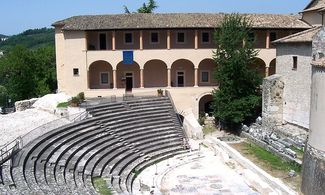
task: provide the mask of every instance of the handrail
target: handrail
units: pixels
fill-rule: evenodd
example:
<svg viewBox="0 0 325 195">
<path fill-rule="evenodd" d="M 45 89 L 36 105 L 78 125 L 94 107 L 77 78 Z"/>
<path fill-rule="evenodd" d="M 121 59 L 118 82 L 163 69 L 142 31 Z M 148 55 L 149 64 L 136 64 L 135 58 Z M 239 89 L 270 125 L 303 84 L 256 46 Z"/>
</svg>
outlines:
<svg viewBox="0 0 325 195">
<path fill-rule="evenodd" d="M 185 137 L 187 144 L 189 140 L 189 139 L 185 130 L 183 126 L 183 123 L 178 113 L 178 111 L 173 100 L 171 95 L 169 91 L 167 90 L 165 90 L 165 93 L 166 95 L 170 100 L 173 108 L 176 113 L 178 119 L 181 125 L 182 130 Z"/>
<path fill-rule="evenodd" d="M 80 121 L 88 117 L 88 113 L 89 112 L 85 111 L 84 112 L 75 114 L 74 115 L 62 117 L 58 119 L 52 121 L 39 126 L 30 131 L 24 135 L 18 137 L 12 141 L 9 142 L 0 148 L 0 165 L 1 165 L 8 160 L 8 159 L 31 141 L 42 135 L 62 126 L 65 125 L 67 120 L 71 122 L 75 122 Z M 61 121 L 62 121 L 62 125 L 56 125 Z"/>
</svg>

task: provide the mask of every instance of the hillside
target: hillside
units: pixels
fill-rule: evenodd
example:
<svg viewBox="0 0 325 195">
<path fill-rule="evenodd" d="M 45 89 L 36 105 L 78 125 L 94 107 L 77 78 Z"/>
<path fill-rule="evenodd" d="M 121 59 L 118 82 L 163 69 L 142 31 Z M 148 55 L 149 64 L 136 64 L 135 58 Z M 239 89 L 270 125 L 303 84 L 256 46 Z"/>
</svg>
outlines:
<svg viewBox="0 0 325 195">
<path fill-rule="evenodd" d="M 0 50 L 7 50 L 17 45 L 21 45 L 26 47 L 30 49 L 34 49 L 39 48 L 45 46 L 54 46 L 54 29 L 50 28 L 43 28 L 39 29 L 32 29 L 24 31 L 24 32 L 17 35 L 10 36 L 6 41 L 0 42 Z"/>
<path fill-rule="evenodd" d="M 8 36 L 1 34 L 0 33 L 0 38 L 4 38 L 8 37 Z"/>
</svg>

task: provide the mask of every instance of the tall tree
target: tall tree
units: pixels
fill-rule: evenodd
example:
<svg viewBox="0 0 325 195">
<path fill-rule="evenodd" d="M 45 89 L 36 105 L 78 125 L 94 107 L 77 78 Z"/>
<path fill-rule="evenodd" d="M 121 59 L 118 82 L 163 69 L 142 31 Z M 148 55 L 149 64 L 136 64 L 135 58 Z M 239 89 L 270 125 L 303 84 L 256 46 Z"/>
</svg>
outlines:
<svg viewBox="0 0 325 195">
<path fill-rule="evenodd" d="M 146 4 L 147 3 L 143 3 L 142 7 L 140 7 L 137 11 L 137 13 L 153 13 L 153 12 L 157 7 L 158 9 L 158 6 L 155 0 L 148 0 L 150 1 Z M 126 14 L 127 12 L 128 14 L 131 13 L 128 8 L 128 7 L 124 5 L 123 7 Z"/>
<path fill-rule="evenodd" d="M 4 86 L 10 98 L 15 101 L 41 96 L 55 91 L 56 87 L 55 55 L 54 47 L 48 47 L 40 48 L 36 50 L 30 50 L 25 47 L 21 46 L 16 46 L 7 53 L 4 57 L 0 59 L 0 85 Z"/>
<path fill-rule="evenodd" d="M 217 47 L 213 57 L 217 65 L 215 73 L 215 78 L 219 83 L 219 88 L 213 91 L 214 100 L 213 105 L 215 118 L 218 120 L 227 128 L 235 130 L 242 123 L 249 123 L 258 115 L 261 107 L 261 94 L 259 89 L 262 79 L 259 75 L 256 70 L 249 69 L 247 65 L 254 63 L 254 59 L 258 53 L 253 47 L 253 41 L 249 38 L 249 34 L 251 31 L 251 23 L 248 19 L 237 14 L 231 14 L 225 16 L 224 20 L 219 29 L 215 33 L 215 40 Z"/>
</svg>

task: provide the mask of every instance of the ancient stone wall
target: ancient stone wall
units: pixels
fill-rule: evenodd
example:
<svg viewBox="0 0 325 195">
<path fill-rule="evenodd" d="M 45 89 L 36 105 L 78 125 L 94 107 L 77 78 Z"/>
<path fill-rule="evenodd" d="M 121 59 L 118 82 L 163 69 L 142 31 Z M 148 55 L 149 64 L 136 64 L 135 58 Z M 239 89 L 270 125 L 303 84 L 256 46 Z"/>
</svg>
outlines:
<svg viewBox="0 0 325 195">
<path fill-rule="evenodd" d="M 262 110 L 263 123 L 273 123 L 276 125 L 280 125 L 282 124 L 283 116 L 283 92 L 284 84 L 280 75 L 273 75 L 269 77 L 266 77 L 263 81 L 263 93 L 262 97 L 263 101 Z"/>
<path fill-rule="evenodd" d="M 297 43 L 293 44 L 277 44 L 276 74 L 282 75 L 282 81 L 284 82 L 283 99 L 283 120 L 287 122 L 301 126 L 305 128 L 309 128 L 310 102 L 311 74 L 311 67 L 310 65 L 312 57 L 312 51 L 310 43 Z M 297 58 L 297 69 L 293 69 L 293 58 L 295 55 Z"/>
</svg>

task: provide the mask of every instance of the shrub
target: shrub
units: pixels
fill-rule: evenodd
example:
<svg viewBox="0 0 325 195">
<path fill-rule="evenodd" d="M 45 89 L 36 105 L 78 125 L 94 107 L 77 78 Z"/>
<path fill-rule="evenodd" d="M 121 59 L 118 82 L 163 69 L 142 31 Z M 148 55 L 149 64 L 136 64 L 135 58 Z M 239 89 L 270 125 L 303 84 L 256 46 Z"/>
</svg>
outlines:
<svg viewBox="0 0 325 195">
<path fill-rule="evenodd" d="M 77 97 L 72 97 L 71 102 L 70 100 L 70 105 L 74 107 L 78 106 L 80 103 L 80 99 Z"/>
<path fill-rule="evenodd" d="M 80 92 L 77 96 L 81 102 L 85 100 L 85 96 L 84 92 Z"/>
<path fill-rule="evenodd" d="M 62 102 L 58 104 L 57 107 L 58 108 L 67 108 L 69 104 L 69 102 Z"/>
</svg>

